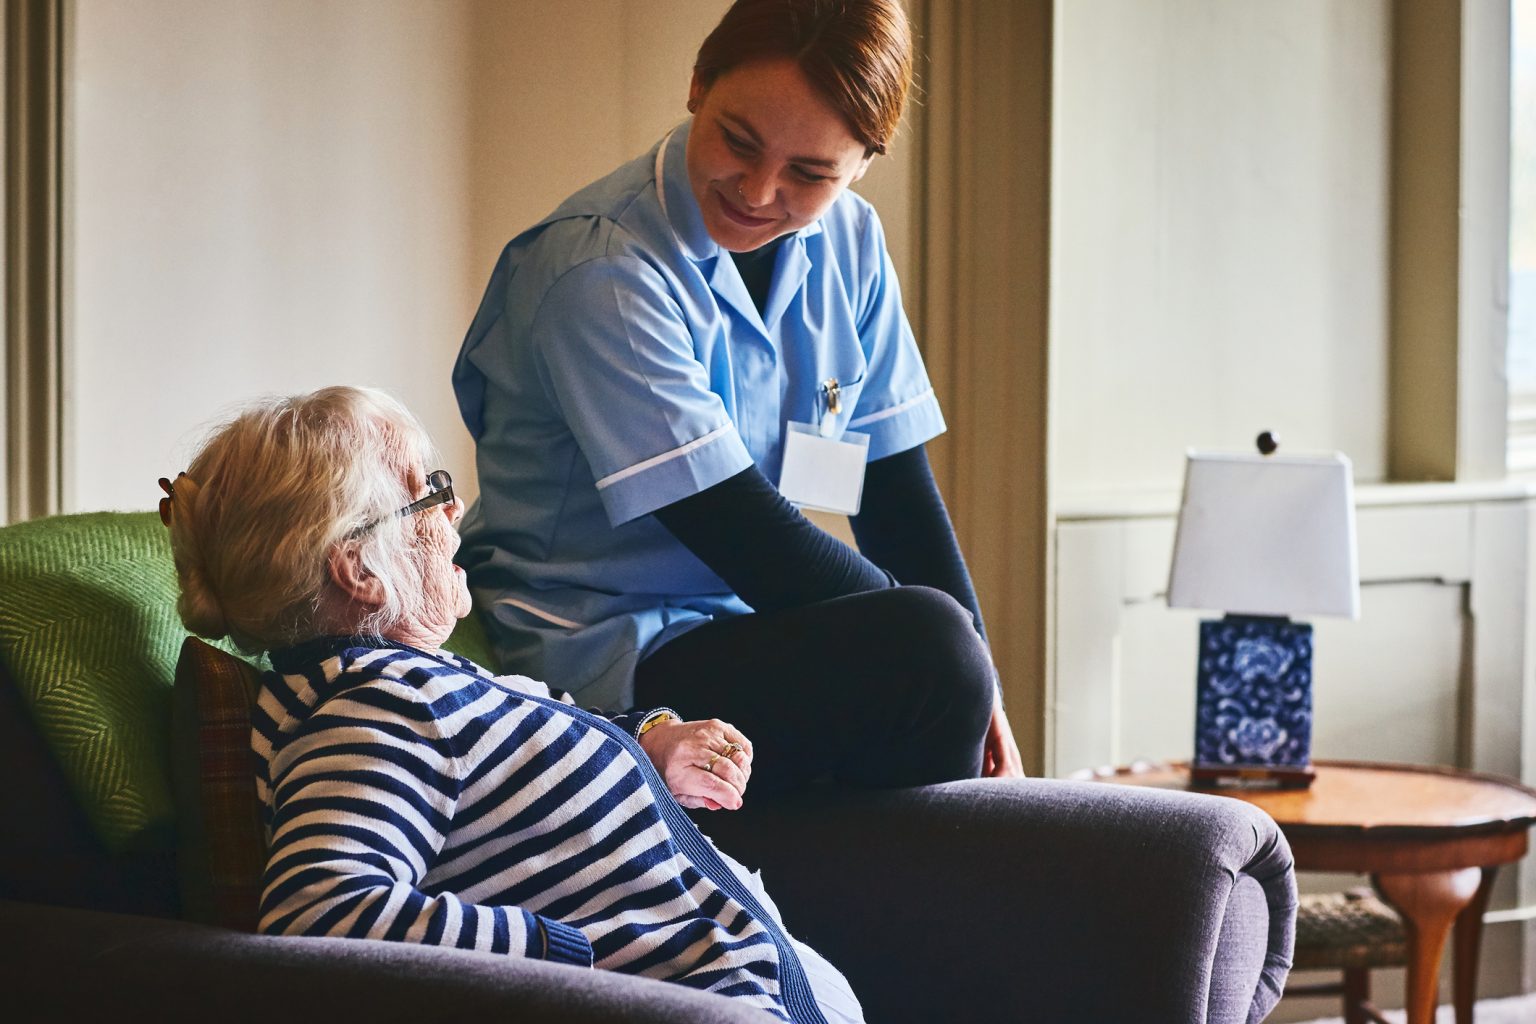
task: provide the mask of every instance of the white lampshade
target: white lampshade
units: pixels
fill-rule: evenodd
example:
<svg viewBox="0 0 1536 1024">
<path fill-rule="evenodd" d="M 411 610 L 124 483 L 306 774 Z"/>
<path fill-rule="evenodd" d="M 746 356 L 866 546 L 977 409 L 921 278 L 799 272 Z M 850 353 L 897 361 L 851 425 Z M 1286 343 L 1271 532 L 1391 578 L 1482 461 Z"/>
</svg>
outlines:
<svg viewBox="0 0 1536 1024">
<path fill-rule="evenodd" d="M 1189 452 L 1167 601 L 1169 605 L 1249 615 L 1359 617 L 1358 564 L 1351 465 L 1344 455 L 1305 457 L 1207 453 Z"/>
</svg>

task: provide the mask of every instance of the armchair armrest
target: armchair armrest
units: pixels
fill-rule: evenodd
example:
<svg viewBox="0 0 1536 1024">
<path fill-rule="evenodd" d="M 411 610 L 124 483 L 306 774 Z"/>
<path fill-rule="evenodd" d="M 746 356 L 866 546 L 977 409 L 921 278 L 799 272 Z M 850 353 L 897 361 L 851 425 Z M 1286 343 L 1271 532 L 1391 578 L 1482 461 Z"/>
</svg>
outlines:
<svg viewBox="0 0 1536 1024">
<path fill-rule="evenodd" d="M 742 812 L 700 814 L 700 823 L 723 848 L 762 873 L 790 928 L 845 972 L 871 1020 L 1013 1019 L 1036 1022 L 1129 1021 L 1237 1023 L 1261 1021 L 1277 1001 L 1290 966 L 1297 890 L 1289 847 L 1271 818 L 1243 802 L 1206 795 L 1085 783 L 1033 779 L 962 782 L 902 791 L 868 792 L 827 791 L 785 799 L 751 799 Z"/>
<path fill-rule="evenodd" d="M 570 1024 L 610 1024 L 614 1022 L 762 1024 L 763 1014 L 724 998 L 659 981 L 474 952 L 383 941 L 261 936 L 173 920 L 0 901 L 0 934 L 7 936 L 0 974 L 9 1013 L 26 1020 L 207 1020 L 261 1024 L 330 1024 L 342 1020 L 421 1022 L 447 1019 Z"/>
</svg>

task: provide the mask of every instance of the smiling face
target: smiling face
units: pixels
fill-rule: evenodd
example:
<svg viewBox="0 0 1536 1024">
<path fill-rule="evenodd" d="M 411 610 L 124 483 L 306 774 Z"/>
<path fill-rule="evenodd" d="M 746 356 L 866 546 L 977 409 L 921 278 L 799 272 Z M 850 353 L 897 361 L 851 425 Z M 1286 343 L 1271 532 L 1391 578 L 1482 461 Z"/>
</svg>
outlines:
<svg viewBox="0 0 1536 1024">
<path fill-rule="evenodd" d="M 773 59 L 742 65 L 719 75 L 707 89 L 696 75 L 690 88 L 689 107 L 696 117 L 686 145 L 689 182 L 711 239 L 728 250 L 744 253 L 806 226 L 820 217 L 843 190 L 863 176 L 872 157 L 854 136 L 845 121 L 814 89 L 792 59 Z"/>
</svg>

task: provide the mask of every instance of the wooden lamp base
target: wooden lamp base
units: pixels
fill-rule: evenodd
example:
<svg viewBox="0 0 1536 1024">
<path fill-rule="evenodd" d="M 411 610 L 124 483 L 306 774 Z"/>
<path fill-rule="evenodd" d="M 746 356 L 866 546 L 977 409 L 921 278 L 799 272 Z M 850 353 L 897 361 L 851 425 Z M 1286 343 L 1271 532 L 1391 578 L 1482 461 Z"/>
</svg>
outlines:
<svg viewBox="0 0 1536 1024">
<path fill-rule="evenodd" d="M 1310 764 L 1297 766 L 1194 765 L 1190 766 L 1190 788 L 1197 789 L 1266 788 L 1283 789 L 1304 789 L 1310 787 L 1317 773 Z"/>
</svg>

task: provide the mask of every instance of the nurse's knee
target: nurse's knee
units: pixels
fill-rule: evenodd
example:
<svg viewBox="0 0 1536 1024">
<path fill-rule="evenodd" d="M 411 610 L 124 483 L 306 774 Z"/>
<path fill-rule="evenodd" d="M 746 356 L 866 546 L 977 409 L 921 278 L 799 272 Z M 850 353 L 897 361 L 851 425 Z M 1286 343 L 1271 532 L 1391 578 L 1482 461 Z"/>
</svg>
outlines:
<svg viewBox="0 0 1536 1024">
<path fill-rule="evenodd" d="M 994 673 L 988 648 L 977 632 L 972 614 L 948 593 L 929 587 L 903 586 L 889 592 L 892 612 L 888 626 L 892 641 L 907 669 L 903 674 L 920 688 L 941 687 L 948 703 L 960 717 L 973 717 L 979 708 L 989 717 L 993 703 Z"/>
<path fill-rule="evenodd" d="M 901 586 L 887 592 L 889 596 L 890 627 L 900 631 L 900 641 L 919 648 L 926 653 L 924 659 L 947 665 L 964 664 L 978 657 L 986 659 L 986 646 L 979 636 L 971 613 L 948 593 L 934 588 L 919 586 Z"/>
</svg>

